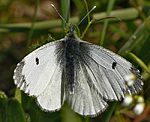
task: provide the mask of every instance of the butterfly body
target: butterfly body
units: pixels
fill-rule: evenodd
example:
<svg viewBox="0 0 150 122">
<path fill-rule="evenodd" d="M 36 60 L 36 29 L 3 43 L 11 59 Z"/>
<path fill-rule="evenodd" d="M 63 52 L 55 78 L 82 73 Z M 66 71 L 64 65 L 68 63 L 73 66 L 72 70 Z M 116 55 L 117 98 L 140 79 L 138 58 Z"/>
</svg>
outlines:
<svg viewBox="0 0 150 122">
<path fill-rule="evenodd" d="M 77 61 L 78 56 L 79 52 L 79 42 L 75 40 L 77 39 L 75 38 L 74 34 L 69 35 L 71 34 L 69 34 L 66 38 L 65 40 L 64 57 L 65 57 L 64 68 L 65 73 L 63 74 L 66 74 L 66 79 L 67 83 L 69 86 L 70 93 L 73 93 L 74 92 L 75 78 L 75 64 L 76 66 L 78 62 Z"/>
<path fill-rule="evenodd" d="M 14 72 L 14 79 L 16 86 L 31 96 L 35 96 L 39 105 L 40 105 L 42 109 L 49 111 L 59 110 L 66 100 L 73 110 L 78 113 L 85 116 L 94 116 L 100 113 L 106 109 L 108 105 L 106 102 L 116 100 L 121 100 L 125 94 L 134 94 L 138 92 L 142 89 L 143 84 L 138 71 L 131 63 L 114 53 L 102 47 L 81 40 L 75 35 L 73 27 L 71 28 L 69 33 L 63 38 L 54 42 L 51 42 L 42 46 L 29 54 L 18 64 Z M 132 86 L 128 86 L 126 81 L 124 77 L 132 73 L 136 76 L 135 82 Z"/>
</svg>

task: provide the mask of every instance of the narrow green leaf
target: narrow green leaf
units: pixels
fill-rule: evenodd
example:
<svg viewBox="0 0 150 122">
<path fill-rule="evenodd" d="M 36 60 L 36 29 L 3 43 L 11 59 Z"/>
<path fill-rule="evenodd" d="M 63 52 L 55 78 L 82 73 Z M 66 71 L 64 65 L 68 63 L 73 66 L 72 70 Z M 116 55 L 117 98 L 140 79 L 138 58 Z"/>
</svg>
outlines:
<svg viewBox="0 0 150 122">
<path fill-rule="evenodd" d="M 19 101 L 17 102 L 21 103 L 21 91 L 18 89 L 16 89 L 15 94 L 15 98 Z"/>
<path fill-rule="evenodd" d="M 141 43 L 148 39 L 150 34 L 149 35 L 150 25 L 150 17 L 148 17 L 143 24 L 141 24 L 129 39 L 119 51 L 118 53 L 121 54 L 125 53 L 125 51 L 132 51 L 135 46 L 140 45 L 141 45 Z"/>
<path fill-rule="evenodd" d="M 150 74 L 146 71 L 145 70 L 142 74 L 142 78 L 145 82 L 147 79 L 147 82 L 150 77 Z M 150 61 L 148 65 L 147 68 L 148 66 L 148 71 L 150 71 Z M 148 84 L 149 84 L 149 83 L 148 82 Z"/>
<path fill-rule="evenodd" d="M 28 32 L 31 28 L 31 23 L 11 23 L 9 24 L 0 24 L 0 33 L 17 32 Z M 119 10 L 115 10 L 110 12 L 110 16 L 112 16 L 120 18 L 122 20 L 126 20 L 133 19 L 137 18 L 139 14 L 138 15 L 138 11 L 134 8 L 126 8 L 128 9 Z M 61 27 L 62 23 L 61 25 L 61 20 L 59 19 L 55 20 L 45 21 L 38 22 L 34 22 L 34 24 L 33 29 L 36 30 L 43 30 L 52 29 L 57 27 Z M 99 13 L 93 14 L 93 17 L 92 18 L 98 21 L 100 19 L 101 21 L 101 19 L 106 17 L 106 12 L 101 12 L 103 13 Z M 79 20 L 79 17 L 73 17 L 68 20 L 73 24 L 78 24 Z M 110 21 L 117 21 L 114 19 L 110 19 Z"/>
<path fill-rule="evenodd" d="M 122 20 L 131 20 L 137 18 L 139 15 L 139 11 L 138 13 L 137 9 L 133 8 L 125 8 L 127 9 L 114 10 L 110 12 L 109 16 L 114 17 L 120 18 Z M 108 16 L 106 12 L 100 12 L 102 13 L 97 13 L 93 14 L 93 19 L 100 20 L 98 19 L 106 18 Z M 140 10 L 142 9 L 140 8 L 139 8 Z M 112 20 L 115 21 L 117 20 Z"/>
<path fill-rule="evenodd" d="M 20 103 L 15 99 L 12 99 L 8 101 L 7 110 L 8 114 L 7 118 L 8 116 L 8 122 L 26 122 L 25 119 L 25 114 L 22 108 Z"/>
<path fill-rule="evenodd" d="M 8 100 L 6 95 L 5 94 L 5 93 L 0 91 L 0 122 L 7 122 L 7 100 Z"/>
<path fill-rule="evenodd" d="M 106 32 L 108 24 L 109 21 L 107 20 L 104 21 L 104 26 L 102 32 L 100 40 L 100 45 L 102 45 L 103 46 L 106 34 Z M 114 5 L 115 1 L 116 0 L 109 0 L 107 10 L 106 15 L 109 16 L 112 9 Z"/>
<path fill-rule="evenodd" d="M 111 102 L 106 110 L 102 115 L 101 119 L 99 119 L 103 122 L 109 122 L 115 109 L 117 105 L 117 102 L 115 101 L 113 102 Z"/>
<path fill-rule="evenodd" d="M 86 0 L 84 0 L 85 5 L 87 13 L 89 12 L 89 10 L 88 5 Z M 90 21 L 90 15 L 88 14 L 87 18 L 88 16 L 88 24 Z"/>
<path fill-rule="evenodd" d="M 28 48 L 31 43 L 31 41 L 34 29 L 34 22 L 35 24 L 37 9 L 38 11 L 39 0 L 36 0 L 35 9 L 33 16 L 32 23 L 31 24 L 31 28 L 29 32 L 28 41 L 27 46 Z"/>
<path fill-rule="evenodd" d="M 77 114 L 72 110 L 71 109 L 66 103 L 62 108 L 61 113 L 62 122 L 82 122 L 81 116 L 80 116 Z"/>
<path fill-rule="evenodd" d="M 141 68 L 149 73 L 150 73 L 148 69 L 148 68 L 145 63 L 134 54 L 130 52 L 127 52 L 127 54 L 129 57 L 130 58 L 134 60 L 135 62 L 139 64 Z"/>
<path fill-rule="evenodd" d="M 61 5 L 62 17 L 63 17 L 67 23 L 65 23 L 63 20 L 62 23 L 63 27 L 66 27 L 66 24 L 68 23 L 70 15 L 70 0 L 61 0 Z"/>
</svg>

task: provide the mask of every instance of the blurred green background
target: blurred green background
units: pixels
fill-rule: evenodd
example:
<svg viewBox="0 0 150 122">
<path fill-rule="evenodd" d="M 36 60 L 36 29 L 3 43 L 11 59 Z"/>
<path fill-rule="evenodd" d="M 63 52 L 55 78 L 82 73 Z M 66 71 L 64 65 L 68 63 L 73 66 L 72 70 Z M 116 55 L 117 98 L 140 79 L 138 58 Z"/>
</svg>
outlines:
<svg viewBox="0 0 150 122">
<path fill-rule="evenodd" d="M 28 0 L 0 0 L 0 122 L 109 122 L 150 122 L 150 105 L 149 107 L 150 97 L 149 91 L 150 89 L 150 78 L 148 73 L 150 70 L 150 21 L 148 18 L 150 14 L 150 0 L 77 0 Z M 109 108 L 105 112 L 94 118 L 83 117 L 73 112 L 67 104 L 64 105 L 60 111 L 51 113 L 47 112 L 44 112 L 37 106 L 35 98 L 29 97 L 17 89 L 17 91 L 13 81 L 13 71 L 17 64 L 23 57 L 36 48 L 48 42 L 62 38 L 65 36 L 66 32 L 65 24 L 60 18 L 50 4 L 54 4 L 58 11 L 59 11 L 66 21 L 77 25 L 79 22 L 93 6 L 97 6 L 79 26 L 79 30 L 78 35 L 82 36 L 82 32 L 84 32 L 89 24 L 89 20 L 96 19 L 87 30 L 82 39 L 98 45 L 100 45 L 121 55 L 130 61 L 138 68 L 139 68 L 142 74 L 144 84 L 143 91 L 139 94 L 145 98 L 145 110 L 141 115 L 137 116 L 133 111 L 134 102 L 130 107 L 123 107 L 120 102 L 111 103 Z M 118 19 L 113 18 L 102 20 L 101 19 L 108 16 L 117 17 Z"/>
</svg>

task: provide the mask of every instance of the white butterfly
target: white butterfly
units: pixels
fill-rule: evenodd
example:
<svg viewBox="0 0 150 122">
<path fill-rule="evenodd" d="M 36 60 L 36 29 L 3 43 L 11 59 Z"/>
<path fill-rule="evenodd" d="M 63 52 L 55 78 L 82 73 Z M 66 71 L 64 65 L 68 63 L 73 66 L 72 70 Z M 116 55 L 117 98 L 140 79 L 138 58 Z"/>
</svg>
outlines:
<svg viewBox="0 0 150 122">
<path fill-rule="evenodd" d="M 19 63 L 14 71 L 14 81 L 18 88 L 29 94 L 29 96 L 35 96 L 39 105 L 45 110 L 50 111 L 54 111 L 59 110 L 66 100 L 73 110 L 78 113 L 85 116 L 94 116 L 100 113 L 106 109 L 108 105 L 106 102 L 116 100 L 118 101 L 124 98 L 125 94 L 132 94 L 136 93 L 142 89 L 143 84 L 138 70 L 129 62 L 123 58 L 116 54 L 102 47 L 80 40 L 74 33 L 73 27 L 71 27 L 70 32 L 63 38 L 54 42 L 47 43 L 29 54 Z M 135 74 L 134 84 L 128 86 L 125 77 L 131 74 Z"/>
</svg>

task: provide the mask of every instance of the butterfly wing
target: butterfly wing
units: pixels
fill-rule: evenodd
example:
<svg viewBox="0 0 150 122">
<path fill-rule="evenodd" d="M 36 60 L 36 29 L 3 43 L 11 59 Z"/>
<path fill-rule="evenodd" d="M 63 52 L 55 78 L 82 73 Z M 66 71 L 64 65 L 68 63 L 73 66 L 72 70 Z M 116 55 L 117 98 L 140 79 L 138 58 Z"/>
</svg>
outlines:
<svg viewBox="0 0 150 122">
<path fill-rule="evenodd" d="M 85 63 L 79 61 L 78 63 L 78 67 L 79 68 L 75 69 L 76 74 L 75 81 L 74 90 L 74 94 L 70 94 L 68 91 L 66 94 L 66 98 L 72 109 L 76 112 L 82 115 L 87 116 L 94 116 L 101 112 L 105 110 L 108 105 L 106 101 L 104 100 L 102 95 L 98 93 L 98 91 L 93 87 L 92 80 L 90 74 L 88 74 Z"/>
<path fill-rule="evenodd" d="M 62 69 L 62 64 L 63 46 L 63 42 L 64 40 L 63 39 L 58 41 L 46 44 L 32 52 L 28 55 L 19 63 L 14 71 L 14 81 L 18 88 L 19 88 L 30 95 L 30 96 L 34 96 L 37 97 L 37 101 L 42 108 L 47 110 L 52 111 L 59 109 L 63 103 L 63 98 L 64 94 L 61 93 L 62 88 L 63 86 L 61 85 Z"/>
<path fill-rule="evenodd" d="M 73 95 L 68 95 L 68 100 L 73 110 L 82 115 L 88 115 L 92 116 L 96 115 L 106 109 L 107 105 L 107 101 L 120 100 L 124 97 L 124 95 L 128 93 L 132 94 L 136 93 L 142 89 L 142 84 L 143 84 L 140 77 L 139 71 L 135 69 L 131 63 L 112 52 L 99 46 L 94 45 L 83 41 L 81 41 L 80 44 L 80 52 L 78 52 L 78 59 L 76 59 L 78 63 L 76 71 L 75 92 Z M 136 76 L 136 80 L 133 85 L 129 86 L 128 87 L 127 82 L 125 79 L 126 76 L 131 74 L 131 73 L 135 75 Z"/>
</svg>

